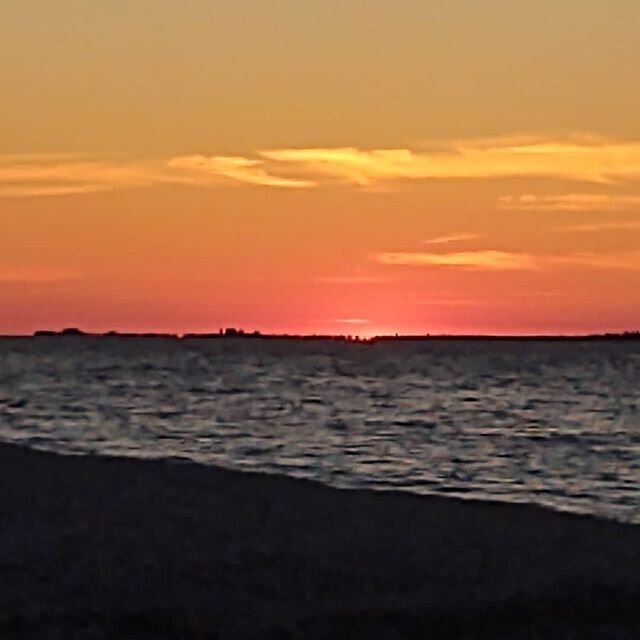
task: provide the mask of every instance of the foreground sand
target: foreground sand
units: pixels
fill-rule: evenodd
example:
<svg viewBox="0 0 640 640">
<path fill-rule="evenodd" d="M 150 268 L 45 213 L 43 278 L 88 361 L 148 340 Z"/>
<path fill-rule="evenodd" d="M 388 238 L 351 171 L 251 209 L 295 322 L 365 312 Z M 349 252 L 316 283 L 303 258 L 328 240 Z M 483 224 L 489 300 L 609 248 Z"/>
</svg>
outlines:
<svg viewBox="0 0 640 640">
<path fill-rule="evenodd" d="M 536 508 L 386 493 L 333 490 L 313 483 L 280 477 L 244 474 L 183 463 L 64 457 L 0 445 L 0 637 L 4 639 L 163 638 L 433 638 L 640 638 L 640 529 Z"/>
</svg>

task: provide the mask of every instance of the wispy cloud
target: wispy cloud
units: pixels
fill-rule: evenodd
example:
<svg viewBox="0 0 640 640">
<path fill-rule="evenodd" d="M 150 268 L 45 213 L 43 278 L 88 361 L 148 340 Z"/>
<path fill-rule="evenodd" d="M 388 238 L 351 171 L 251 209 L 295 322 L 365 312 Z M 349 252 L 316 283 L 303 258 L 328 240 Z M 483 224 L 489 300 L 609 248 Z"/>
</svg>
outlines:
<svg viewBox="0 0 640 640">
<path fill-rule="evenodd" d="M 640 220 L 634 221 L 613 220 L 605 222 L 570 225 L 560 227 L 556 230 L 560 232 L 579 232 L 586 233 L 606 231 L 640 231 Z"/>
<path fill-rule="evenodd" d="M 157 169 L 151 165 L 103 160 L 75 154 L 66 155 L 62 154 L 32 154 L 20 156 L 14 155 L 0 156 L 0 197 L 23 197 L 94 193 L 108 190 L 149 186 L 157 181 Z"/>
<path fill-rule="evenodd" d="M 530 270 L 539 268 L 538 262 L 534 256 L 524 253 L 513 253 L 495 250 L 479 250 L 474 251 L 443 253 L 417 252 L 383 252 L 375 255 L 374 260 L 379 263 L 388 265 L 422 267 L 443 267 L 460 268 L 476 270 L 506 271 L 521 270 Z"/>
<path fill-rule="evenodd" d="M 288 178 L 268 173 L 262 160 L 231 156 L 204 156 L 200 155 L 180 156 L 163 160 L 144 160 L 133 162 L 114 159 L 101 159 L 78 155 L 50 154 L 39 155 L 35 154 L 21 156 L 13 154 L 9 156 L 0 156 L 0 197 L 36 197 L 93 193 L 166 184 L 173 184 L 200 187 L 214 187 L 231 183 L 259 186 L 286 188 L 304 188 L 314 186 L 309 180 Z"/>
<path fill-rule="evenodd" d="M 516 253 L 494 250 L 481 250 L 477 251 L 440 253 L 416 252 L 384 252 L 376 254 L 371 258 L 377 263 L 393 266 L 454 268 L 483 271 L 515 271 L 538 270 L 560 266 L 578 266 L 586 268 L 640 271 L 640 251 L 606 253 L 580 252 L 563 255 L 539 255 L 527 253 Z"/>
<path fill-rule="evenodd" d="M 285 149 L 265 151 L 260 154 L 266 159 L 294 167 L 309 175 L 330 177 L 359 185 L 368 185 L 375 182 L 404 179 L 413 180 L 458 178 L 473 179 L 532 177 L 600 183 L 608 183 L 627 179 L 640 180 L 640 141 L 625 142 L 611 141 L 588 134 L 564 136 L 510 136 L 445 142 L 426 150 L 413 150 L 406 148 L 365 150 L 353 147 L 332 148 Z"/>
<path fill-rule="evenodd" d="M 428 245 L 438 245 L 445 244 L 468 241 L 474 240 L 480 237 L 478 234 L 470 233 L 459 233 L 455 234 L 445 235 L 423 240 L 423 244 Z"/>
<path fill-rule="evenodd" d="M 0 284 L 32 284 L 47 285 L 77 280 L 82 278 L 83 274 L 77 271 L 71 270 L 42 267 L 27 267 L 21 268 L 5 267 L 7 268 L 0 267 Z"/>
<path fill-rule="evenodd" d="M 315 183 L 308 180 L 289 178 L 271 174 L 265 169 L 263 160 L 247 158 L 240 156 L 215 156 L 193 155 L 173 158 L 168 163 L 168 168 L 180 170 L 181 175 L 167 176 L 167 180 L 179 181 L 197 186 L 210 186 L 212 181 L 221 178 L 227 178 L 233 181 L 260 186 L 288 188 L 306 188 L 313 187 Z"/>
<path fill-rule="evenodd" d="M 519 210 L 554 211 L 609 211 L 633 209 L 640 209 L 640 196 L 631 195 L 575 193 L 556 195 L 536 195 L 532 194 L 508 195 L 500 197 L 499 202 L 502 208 Z"/>
<path fill-rule="evenodd" d="M 371 320 L 363 318 L 343 318 L 341 319 L 336 319 L 334 322 L 341 324 L 354 325 L 362 325 L 369 324 Z"/>
<path fill-rule="evenodd" d="M 128 160 L 79 154 L 15 154 L 0 156 L 0 196 L 35 196 L 88 193 L 114 189 L 137 188 L 161 184 L 179 184 L 197 187 L 211 187 L 234 183 L 262 187 L 302 189 L 337 183 L 383 188 L 401 180 L 541 178 L 607 184 L 624 181 L 640 181 L 640 141 L 614 141 L 584 133 L 558 136 L 511 136 L 444 141 L 418 148 L 362 149 L 357 147 L 268 149 L 245 155 L 187 154 L 172 157 Z M 504 196 L 500 203 L 507 208 L 554 208 L 568 211 L 640 206 L 640 196 L 608 196 L 577 193 L 564 196 Z"/>
</svg>

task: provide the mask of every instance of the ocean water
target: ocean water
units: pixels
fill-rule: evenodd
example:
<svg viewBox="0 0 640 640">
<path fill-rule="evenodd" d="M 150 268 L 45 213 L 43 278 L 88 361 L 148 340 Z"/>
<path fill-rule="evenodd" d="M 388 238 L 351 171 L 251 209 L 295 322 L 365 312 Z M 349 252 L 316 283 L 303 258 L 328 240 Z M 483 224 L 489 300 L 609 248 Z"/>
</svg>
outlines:
<svg viewBox="0 0 640 640">
<path fill-rule="evenodd" d="M 365 344 L 248 340 L 201 340 L 42 338 L 0 340 L 0 440 L 64 453 L 131 456 L 143 458 L 176 457 L 237 469 L 284 473 L 342 487 L 388 489 L 541 504 L 640 524 L 640 342 L 544 342 L 444 341 Z"/>
</svg>

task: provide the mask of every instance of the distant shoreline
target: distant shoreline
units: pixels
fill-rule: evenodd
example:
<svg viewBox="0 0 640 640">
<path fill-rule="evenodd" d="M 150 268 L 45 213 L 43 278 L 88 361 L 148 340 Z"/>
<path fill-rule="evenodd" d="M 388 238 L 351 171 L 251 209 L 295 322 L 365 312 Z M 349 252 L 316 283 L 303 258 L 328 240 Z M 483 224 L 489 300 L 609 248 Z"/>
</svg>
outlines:
<svg viewBox="0 0 640 640">
<path fill-rule="evenodd" d="M 59 331 L 47 330 L 38 330 L 32 334 L 16 335 L 0 335 L 3 339 L 77 339 L 81 338 L 100 339 L 158 339 L 181 340 L 220 340 L 229 341 L 250 340 L 273 341 L 325 341 L 366 344 L 372 344 L 384 342 L 472 341 L 572 341 L 633 341 L 640 340 L 640 331 L 630 331 L 593 334 L 561 335 L 530 334 L 518 335 L 486 334 L 422 334 L 410 335 L 400 334 L 365 337 L 354 335 L 306 334 L 274 334 L 228 329 L 214 333 L 190 333 L 182 334 L 151 332 L 124 332 L 112 331 L 101 333 L 85 332 L 79 329 L 72 328 Z"/>
</svg>

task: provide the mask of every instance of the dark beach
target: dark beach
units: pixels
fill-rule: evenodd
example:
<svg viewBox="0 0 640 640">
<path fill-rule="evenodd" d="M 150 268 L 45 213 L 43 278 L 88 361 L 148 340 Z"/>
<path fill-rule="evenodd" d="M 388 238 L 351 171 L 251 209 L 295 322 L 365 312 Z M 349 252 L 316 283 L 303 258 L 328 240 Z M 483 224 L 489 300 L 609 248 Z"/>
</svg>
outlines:
<svg viewBox="0 0 640 640">
<path fill-rule="evenodd" d="M 176 461 L 155 461 L 59 456 L 0 444 L 0 635 L 3 639 L 134 638 L 617 638 L 640 638 L 640 528 L 532 507 L 380 492 L 335 490 L 315 483 L 274 476 L 240 473 Z"/>
</svg>

